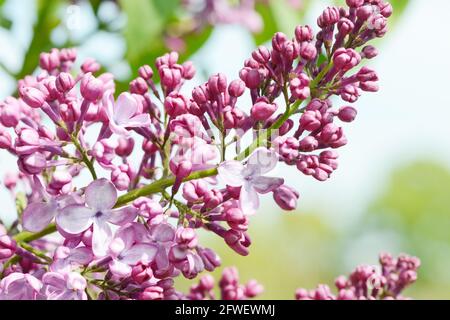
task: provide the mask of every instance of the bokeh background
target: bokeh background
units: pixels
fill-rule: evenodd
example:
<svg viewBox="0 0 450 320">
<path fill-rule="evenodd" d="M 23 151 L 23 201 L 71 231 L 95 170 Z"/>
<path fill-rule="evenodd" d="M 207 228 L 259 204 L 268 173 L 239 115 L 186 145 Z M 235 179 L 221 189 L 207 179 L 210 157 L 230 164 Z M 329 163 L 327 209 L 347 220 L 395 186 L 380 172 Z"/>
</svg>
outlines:
<svg viewBox="0 0 450 320">
<path fill-rule="evenodd" d="M 313 288 L 317 283 L 332 283 L 336 275 L 348 273 L 356 265 L 364 263 L 375 264 L 379 251 L 404 252 L 419 256 L 422 261 L 418 283 L 406 292 L 414 298 L 450 299 L 450 97 L 448 93 L 450 60 L 445 57 L 450 50 L 450 2 L 446 0 L 393 0 L 395 13 L 388 36 L 377 43 L 381 55 L 370 64 L 379 72 L 381 89 L 379 93 L 366 95 L 358 101 L 359 114 L 357 120 L 346 129 L 350 144 L 340 150 L 340 168 L 328 182 L 316 182 L 293 169 L 278 169 L 288 184 L 300 190 L 301 198 L 297 212 L 283 213 L 268 196 L 258 214 L 253 218 L 250 231 L 254 244 L 248 257 L 239 257 L 219 239 L 206 235 L 204 240 L 222 256 L 224 266 L 237 265 L 243 280 L 257 279 L 265 286 L 266 292 L 261 298 L 290 299 L 297 287 Z M 15 93 L 16 80 L 34 72 L 41 52 L 56 47 L 76 46 L 81 58 L 93 57 L 117 77 L 119 88 L 124 89 L 141 64 L 153 64 L 154 58 L 172 48 L 181 51 L 183 60 L 192 59 L 199 71 L 190 87 L 199 84 L 211 73 L 222 72 L 230 79 L 236 78 L 239 70 L 255 46 L 267 42 L 275 31 L 283 31 L 291 35 L 295 24 L 315 23 L 315 18 L 325 6 L 341 2 L 330 0 L 150 0 L 104 1 L 0 0 L 0 99 Z M 0 217 L 8 224 L 14 215 L 14 202 L 6 190 L 0 189 Z M 15 170 L 15 160 L 2 152 L 0 156 L 0 178 L 9 170 Z M 184 281 L 181 286 L 185 288 L 190 284 Z"/>
</svg>

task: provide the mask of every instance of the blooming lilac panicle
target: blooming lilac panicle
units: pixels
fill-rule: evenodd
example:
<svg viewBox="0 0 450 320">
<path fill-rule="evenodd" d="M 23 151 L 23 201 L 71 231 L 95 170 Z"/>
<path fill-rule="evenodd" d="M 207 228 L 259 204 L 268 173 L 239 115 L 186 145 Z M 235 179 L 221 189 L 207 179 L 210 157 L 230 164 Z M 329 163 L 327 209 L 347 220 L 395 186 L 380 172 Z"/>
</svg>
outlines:
<svg viewBox="0 0 450 320">
<path fill-rule="evenodd" d="M 387 253 L 382 253 L 379 258 L 381 267 L 380 271 L 374 266 L 363 265 L 359 266 L 351 273 L 349 277 L 341 276 L 336 279 L 335 284 L 338 291 L 338 295 L 333 295 L 329 287 L 325 285 L 319 285 L 315 290 L 309 291 L 302 289 L 297 290 L 295 296 L 297 300 L 385 300 L 398 299 L 400 300 L 407 299 L 400 294 L 405 288 L 415 282 L 417 278 L 417 272 L 420 265 L 420 259 L 403 254 L 396 259 Z"/>
<path fill-rule="evenodd" d="M 354 104 L 362 94 L 379 91 L 378 74 L 368 66 L 362 66 L 363 60 L 376 58 L 379 51 L 368 42 L 385 34 L 392 7 L 383 0 L 347 0 L 348 7 L 327 7 L 317 20 L 318 30 L 309 25 L 297 26 L 291 36 L 277 31 L 268 46 L 261 46 L 254 50 L 234 79 L 228 79 L 223 72 L 215 74 L 189 92 L 184 84 L 194 79 L 196 71 L 192 62 L 182 60 L 178 52 L 173 51 L 157 58 L 153 66 L 145 64 L 139 68 L 127 91 L 119 92 L 111 73 L 102 73 L 102 66 L 91 57 L 78 62 L 76 49 L 54 49 L 40 55 L 36 72 L 18 81 L 18 97 L 9 97 L 0 103 L 0 148 L 16 157 L 18 170 L 5 177 L 4 184 L 14 198 L 19 216 L 9 229 L 0 224 L 0 299 L 47 299 L 84 300 L 88 298 L 117 300 L 122 299 L 215 299 L 214 279 L 204 271 L 212 272 L 223 263 L 216 252 L 202 243 L 201 230 L 223 239 L 223 244 L 240 255 L 249 255 L 252 246 L 250 216 L 258 211 L 261 196 L 271 196 L 276 204 L 285 211 L 296 210 L 301 193 L 285 183 L 275 170 L 278 165 L 288 165 L 298 173 L 323 181 L 328 180 L 339 165 L 337 149 L 346 145 L 345 124 L 355 121 L 358 111 Z M 399 298 L 402 290 L 416 280 L 419 261 L 404 255 L 396 259 L 383 254 L 381 274 L 366 266 L 358 267 L 351 276 L 337 280 L 338 292 L 335 296 L 327 286 L 321 286 L 313 292 L 298 290 L 297 298 L 331 299 L 376 298 Z M 257 32 L 262 25 L 253 0 L 243 0 L 234 5 L 221 1 L 205 1 L 205 7 L 196 13 L 195 31 L 205 22 L 238 22 Z M 219 283 L 220 298 L 238 300 L 256 297 L 263 291 L 262 286 L 254 280 L 240 285 L 236 268 L 225 268 Z M 176 290 L 175 279 L 180 276 L 191 280 L 201 275 L 200 281 L 186 295 Z M 373 280 L 383 286 L 370 289 L 357 279 Z M 253 137 L 253 141 L 246 145 L 244 137 Z M 92 182 L 82 184 L 89 176 Z M 339 96 L 345 103 L 336 101 Z"/>
</svg>

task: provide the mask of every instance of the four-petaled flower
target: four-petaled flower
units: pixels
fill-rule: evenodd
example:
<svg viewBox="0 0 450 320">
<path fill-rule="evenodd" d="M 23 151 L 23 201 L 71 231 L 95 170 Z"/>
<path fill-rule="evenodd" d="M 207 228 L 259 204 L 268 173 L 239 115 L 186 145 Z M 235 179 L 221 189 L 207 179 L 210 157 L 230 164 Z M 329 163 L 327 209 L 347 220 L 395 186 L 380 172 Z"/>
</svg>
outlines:
<svg viewBox="0 0 450 320">
<path fill-rule="evenodd" d="M 121 226 L 134 220 L 137 215 L 137 209 L 131 206 L 124 207 L 119 209 L 112 209 L 117 201 L 117 191 L 113 184 L 106 179 L 102 178 L 90 183 L 86 189 L 85 193 L 86 205 L 71 205 L 64 208 L 56 219 L 57 225 L 64 231 L 70 234 L 78 234 L 84 232 L 92 226 L 92 245 L 93 253 L 98 257 L 105 256 L 112 237 L 112 232 L 109 223 Z"/>
<path fill-rule="evenodd" d="M 270 192 L 279 187 L 285 182 L 283 178 L 263 176 L 267 173 L 274 169 L 278 161 L 278 157 L 276 153 L 271 150 L 264 148 L 257 148 L 254 152 L 248 159 L 245 165 L 238 161 L 234 160 L 225 161 L 218 168 L 219 175 L 226 184 L 233 187 L 241 187 L 239 200 L 240 208 L 245 214 L 253 214 L 259 206 L 259 200 L 258 193 L 264 194 Z"/>
<path fill-rule="evenodd" d="M 144 113 L 140 114 L 138 112 L 138 103 L 132 95 L 127 92 L 120 94 L 116 102 L 115 103 L 113 93 L 110 91 L 105 94 L 104 104 L 106 105 L 106 111 L 109 122 L 109 127 L 113 133 L 123 136 L 128 136 L 129 134 L 127 128 L 140 128 L 148 126 L 151 122 L 149 114 Z"/>
</svg>

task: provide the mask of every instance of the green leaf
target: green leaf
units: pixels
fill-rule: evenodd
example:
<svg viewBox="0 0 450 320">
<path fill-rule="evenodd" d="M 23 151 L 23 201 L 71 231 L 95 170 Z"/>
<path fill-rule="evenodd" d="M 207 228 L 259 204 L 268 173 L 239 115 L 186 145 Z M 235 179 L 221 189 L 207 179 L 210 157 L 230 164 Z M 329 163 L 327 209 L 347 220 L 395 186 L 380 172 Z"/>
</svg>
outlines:
<svg viewBox="0 0 450 320">
<path fill-rule="evenodd" d="M 134 1 L 121 0 L 120 3 L 128 18 L 127 24 L 124 30 L 124 34 L 127 45 L 127 52 L 126 57 L 130 65 L 133 69 L 150 57 L 154 51 L 159 51 L 164 46 L 162 36 L 164 25 L 164 20 L 157 10 L 154 4 L 155 1 L 141 0 L 132 0 Z"/>
<path fill-rule="evenodd" d="M 301 9 L 294 9 L 288 4 L 286 0 L 269 0 L 264 3 L 257 3 L 256 10 L 261 16 L 264 22 L 264 27 L 263 31 L 254 35 L 254 39 L 257 45 L 261 44 L 271 39 L 274 33 L 279 32 L 283 32 L 289 35 L 293 35 L 294 29 L 297 25 L 301 24 L 307 11 L 311 1 L 309 0 L 303 0 Z"/>
<path fill-rule="evenodd" d="M 392 0 L 388 1 L 390 2 L 393 8 L 393 15 L 391 18 L 393 23 L 396 23 L 406 10 L 410 2 L 410 0 Z"/>
</svg>

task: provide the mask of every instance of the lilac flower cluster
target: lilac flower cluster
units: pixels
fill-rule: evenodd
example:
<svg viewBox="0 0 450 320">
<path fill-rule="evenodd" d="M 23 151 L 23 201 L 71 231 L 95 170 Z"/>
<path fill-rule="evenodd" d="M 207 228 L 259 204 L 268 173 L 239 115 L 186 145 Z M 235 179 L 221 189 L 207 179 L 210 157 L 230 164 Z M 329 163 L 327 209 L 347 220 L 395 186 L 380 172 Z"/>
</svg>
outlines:
<svg viewBox="0 0 450 320">
<path fill-rule="evenodd" d="M 335 284 L 338 291 L 338 295 L 333 295 L 330 289 L 327 285 L 320 285 L 314 290 L 310 291 L 303 289 L 297 289 L 295 296 L 297 300 L 379 300 L 408 299 L 401 295 L 402 291 L 417 280 L 417 271 L 420 266 L 420 259 L 403 254 L 396 259 L 387 253 L 381 253 L 379 259 L 380 267 L 365 265 L 358 266 L 348 277 L 341 276 L 336 279 Z"/>
<path fill-rule="evenodd" d="M 238 270 L 234 267 L 224 268 L 220 281 L 218 283 L 220 291 L 220 300 L 244 300 L 257 297 L 264 291 L 263 287 L 255 280 L 248 281 L 245 285 L 239 284 L 239 277 Z M 215 300 L 216 298 L 214 290 L 215 286 L 214 278 L 210 274 L 200 277 L 198 284 L 191 286 L 190 290 L 186 297 L 190 300 Z"/>
<path fill-rule="evenodd" d="M 334 110 L 330 98 L 335 94 L 348 103 L 354 103 L 363 91 L 377 91 L 377 74 L 366 66 L 351 73 L 362 60 L 374 58 L 378 52 L 366 42 L 385 34 L 387 18 L 392 14 L 392 6 L 381 0 L 348 0 L 348 8 L 329 7 L 323 12 L 317 22 L 321 30 L 315 35 L 311 26 L 297 26 L 293 40 L 281 33 L 274 34 L 271 48 L 259 47 L 245 63 L 237 79 L 229 82 L 223 74 L 213 75 L 189 95 L 183 92 L 184 83 L 193 79 L 196 70 L 191 62 L 180 63 L 178 53 L 172 52 L 156 59 L 155 70 L 147 65 L 142 66 L 126 92 L 116 92 L 113 75 L 101 72 L 101 67 L 95 60 L 87 59 L 76 69 L 77 52 L 73 49 L 54 49 L 40 56 L 40 71 L 34 76 L 28 76 L 18 82 L 19 98 L 9 97 L 0 104 L 0 147 L 16 157 L 19 171 L 5 176 L 5 185 L 16 199 L 18 216 L 12 227 L 0 229 L 1 299 L 182 299 L 186 297 L 174 288 L 174 279 L 180 276 L 191 279 L 204 271 L 212 271 L 222 263 L 216 253 L 200 244 L 197 234 L 201 229 L 214 233 L 239 255 L 248 255 L 251 242 L 248 232 L 250 216 L 258 211 L 260 195 L 272 194 L 276 203 L 284 210 L 296 209 L 299 193 L 285 184 L 283 178 L 269 175 L 280 161 L 296 167 L 303 173 L 325 181 L 337 167 L 337 153 L 333 150 L 347 143 L 343 130 L 335 121 L 352 122 L 356 115 L 356 108 L 346 105 Z M 258 284 L 239 285 L 234 269 L 227 269 L 220 283 L 223 298 L 242 298 L 255 296 L 260 290 Z M 209 296 L 210 282 L 203 284 L 188 295 Z M 249 93 L 252 103 L 250 110 L 244 110 L 242 96 Z M 253 142 L 243 149 L 241 138 L 252 134 Z M 92 181 L 86 182 L 86 172 Z"/>
</svg>

